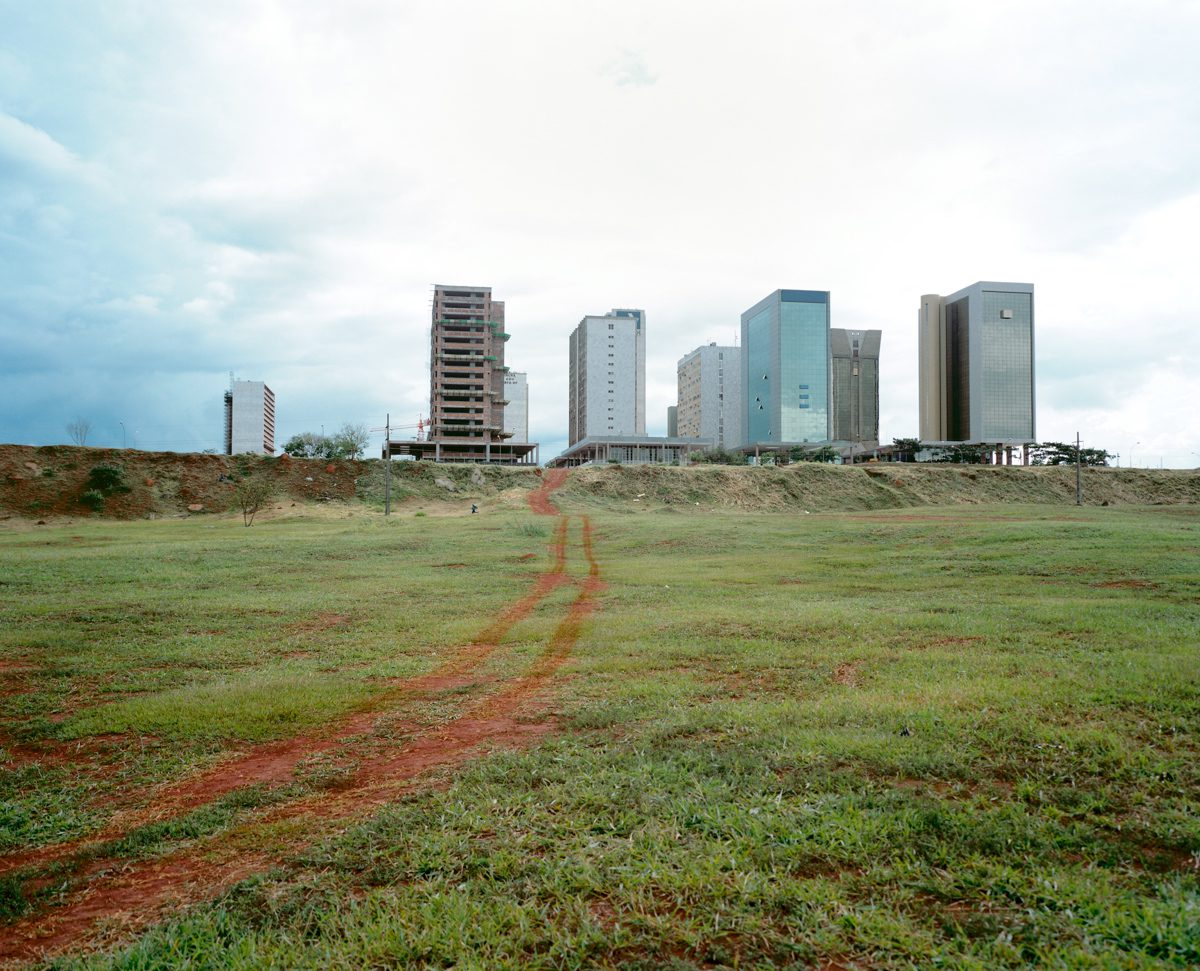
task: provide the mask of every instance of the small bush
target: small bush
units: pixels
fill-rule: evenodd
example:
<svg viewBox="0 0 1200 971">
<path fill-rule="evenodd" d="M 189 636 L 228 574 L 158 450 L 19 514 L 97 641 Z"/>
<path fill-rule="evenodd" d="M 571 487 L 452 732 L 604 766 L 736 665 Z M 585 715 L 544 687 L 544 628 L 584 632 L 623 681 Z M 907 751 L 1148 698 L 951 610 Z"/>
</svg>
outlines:
<svg viewBox="0 0 1200 971">
<path fill-rule="evenodd" d="M 522 536 L 542 538 L 548 535 L 548 531 L 546 527 L 540 524 L 527 522 L 522 524 L 518 527 L 518 531 Z"/>
<path fill-rule="evenodd" d="M 117 467 L 104 465 L 100 465 L 93 468 L 89 473 L 86 485 L 88 489 L 99 492 L 103 497 L 130 492 L 130 487 L 126 484 L 123 470 Z"/>
<path fill-rule="evenodd" d="M 259 478 L 245 478 L 237 482 L 235 489 L 235 498 L 243 513 L 245 527 L 249 527 L 252 523 L 255 515 L 259 510 L 271 497 L 274 491 L 273 486 L 266 480 Z"/>
<path fill-rule="evenodd" d="M 56 473 L 54 469 L 48 468 L 42 469 L 41 475 L 48 478 L 55 477 Z"/>
<path fill-rule="evenodd" d="M 105 501 L 105 495 L 100 491 L 96 489 L 87 489 L 80 497 L 80 503 L 97 513 L 103 509 Z"/>
</svg>

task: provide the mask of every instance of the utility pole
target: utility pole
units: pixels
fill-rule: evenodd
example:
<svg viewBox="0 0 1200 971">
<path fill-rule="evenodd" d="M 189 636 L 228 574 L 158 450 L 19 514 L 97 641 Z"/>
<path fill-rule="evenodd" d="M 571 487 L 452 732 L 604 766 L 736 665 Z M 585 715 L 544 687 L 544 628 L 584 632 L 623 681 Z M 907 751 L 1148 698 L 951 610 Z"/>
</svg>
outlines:
<svg viewBox="0 0 1200 971">
<path fill-rule="evenodd" d="M 390 516 L 390 496 L 391 474 L 390 447 L 390 413 L 388 413 L 385 422 L 385 446 L 384 450 L 385 462 L 385 516 Z"/>
<path fill-rule="evenodd" d="M 1077 430 L 1076 445 L 1076 505 L 1081 507 L 1082 503 L 1081 455 L 1081 444 L 1079 434 Z"/>
</svg>

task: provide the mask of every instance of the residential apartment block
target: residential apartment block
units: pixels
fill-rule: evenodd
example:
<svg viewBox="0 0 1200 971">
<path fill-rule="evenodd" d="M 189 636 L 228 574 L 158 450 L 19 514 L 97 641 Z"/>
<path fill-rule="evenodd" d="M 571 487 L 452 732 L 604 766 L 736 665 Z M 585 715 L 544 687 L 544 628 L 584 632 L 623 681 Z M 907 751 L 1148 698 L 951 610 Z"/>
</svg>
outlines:
<svg viewBox="0 0 1200 971">
<path fill-rule="evenodd" d="M 1034 292 L 1033 284 L 980 281 L 947 297 L 934 294 L 922 295 L 919 313 L 919 366 L 920 438 L 926 442 L 1025 443 L 1035 441 Z"/>
<path fill-rule="evenodd" d="M 253 453 L 258 454 L 273 454 L 275 450 L 275 396 L 270 388 L 260 381 L 235 381 L 224 395 L 224 442 L 225 454 Z"/>
<path fill-rule="evenodd" d="M 677 409 L 675 429 L 667 432 L 686 438 L 710 439 L 718 449 L 738 448 L 742 443 L 742 395 L 741 351 L 739 347 L 719 346 L 714 342 L 696 349 L 679 360 L 677 367 Z"/>
<path fill-rule="evenodd" d="M 616 309 L 603 316 L 585 316 L 569 337 L 569 361 L 568 444 L 572 445 L 587 437 L 610 436 L 645 436 L 645 315 L 643 310 Z"/>
<path fill-rule="evenodd" d="M 881 330 L 851 330 L 831 328 L 829 332 L 830 354 L 830 392 L 831 436 L 834 441 L 875 448 L 879 441 L 879 360 Z"/>
</svg>

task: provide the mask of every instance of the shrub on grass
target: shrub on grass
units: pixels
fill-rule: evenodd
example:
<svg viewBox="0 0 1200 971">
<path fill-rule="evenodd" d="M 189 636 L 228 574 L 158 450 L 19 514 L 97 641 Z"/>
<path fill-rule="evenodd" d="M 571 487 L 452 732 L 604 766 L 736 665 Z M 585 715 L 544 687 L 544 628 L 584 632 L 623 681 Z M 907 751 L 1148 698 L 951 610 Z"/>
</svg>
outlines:
<svg viewBox="0 0 1200 971">
<path fill-rule="evenodd" d="M 273 493 L 273 486 L 265 480 L 260 478 L 244 478 L 237 482 L 235 489 L 235 499 L 243 513 L 245 527 L 251 526 L 255 515 L 263 505 L 269 500 Z"/>
<path fill-rule="evenodd" d="M 97 491 L 106 497 L 116 494 L 127 493 L 131 491 L 124 478 L 124 472 L 121 468 L 107 465 L 99 465 L 90 470 L 86 484 L 89 489 Z"/>
</svg>

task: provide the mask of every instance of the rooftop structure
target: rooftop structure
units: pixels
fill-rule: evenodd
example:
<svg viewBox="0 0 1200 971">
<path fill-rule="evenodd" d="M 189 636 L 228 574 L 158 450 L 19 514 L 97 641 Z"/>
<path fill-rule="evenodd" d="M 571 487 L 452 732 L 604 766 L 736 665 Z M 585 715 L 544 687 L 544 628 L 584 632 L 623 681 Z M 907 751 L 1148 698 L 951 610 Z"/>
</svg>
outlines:
<svg viewBox="0 0 1200 971">
<path fill-rule="evenodd" d="M 692 452 L 712 448 L 712 440 L 681 437 L 654 437 L 644 436 L 610 436 L 588 437 L 571 444 L 566 451 L 547 463 L 548 467 L 572 467 L 590 464 L 664 464 L 687 465 Z"/>
</svg>

